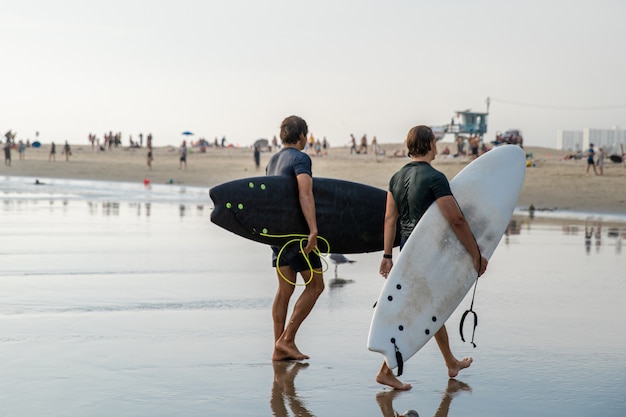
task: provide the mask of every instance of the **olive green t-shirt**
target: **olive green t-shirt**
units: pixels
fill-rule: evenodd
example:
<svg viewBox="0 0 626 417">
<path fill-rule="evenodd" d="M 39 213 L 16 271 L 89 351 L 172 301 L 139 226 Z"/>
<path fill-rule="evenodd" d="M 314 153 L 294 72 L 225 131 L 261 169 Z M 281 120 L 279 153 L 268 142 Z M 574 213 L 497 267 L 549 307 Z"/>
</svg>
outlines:
<svg viewBox="0 0 626 417">
<path fill-rule="evenodd" d="M 429 164 L 425 162 L 411 162 L 400 169 L 390 180 L 389 189 L 393 196 L 400 215 L 400 231 L 402 242 L 406 241 L 413 230 L 425 212 L 431 204 L 439 198 L 452 194 L 449 183 L 444 174 L 436 170 Z"/>
</svg>

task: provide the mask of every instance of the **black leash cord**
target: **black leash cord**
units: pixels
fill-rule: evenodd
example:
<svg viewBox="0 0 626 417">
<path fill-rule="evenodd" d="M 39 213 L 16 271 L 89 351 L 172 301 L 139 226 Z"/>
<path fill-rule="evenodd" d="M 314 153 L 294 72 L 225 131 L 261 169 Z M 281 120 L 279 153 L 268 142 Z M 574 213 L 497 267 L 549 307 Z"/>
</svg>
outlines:
<svg viewBox="0 0 626 417">
<path fill-rule="evenodd" d="M 460 321 L 460 331 L 461 341 L 465 342 L 463 330 L 464 328 L 464 322 L 468 314 L 472 313 L 474 320 L 471 343 L 475 349 L 477 344 L 474 343 L 475 331 L 478 324 L 478 318 L 477 314 L 473 309 L 474 302 L 476 291 L 478 281 L 477 277 L 474 287 L 470 309 L 464 312 Z"/>
<path fill-rule="evenodd" d="M 476 344 L 474 343 L 475 331 L 478 324 L 478 318 L 477 314 L 473 309 L 477 286 L 479 277 L 477 275 L 476 281 L 474 284 L 474 289 L 471 302 L 470 309 L 465 311 L 462 316 L 460 322 L 460 331 L 461 341 L 465 342 L 463 330 L 465 320 L 468 314 L 471 312 L 474 318 L 474 323 L 473 327 L 471 344 L 476 348 Z M 479 246 L 472 231 L 472 236 L 476 244 L 479 254 L 479 270 L 482 265 L 482 255 Z M 463 215 L 465 217 L 458 203 L 455 198 L 457 206 Z"/>
</svg>

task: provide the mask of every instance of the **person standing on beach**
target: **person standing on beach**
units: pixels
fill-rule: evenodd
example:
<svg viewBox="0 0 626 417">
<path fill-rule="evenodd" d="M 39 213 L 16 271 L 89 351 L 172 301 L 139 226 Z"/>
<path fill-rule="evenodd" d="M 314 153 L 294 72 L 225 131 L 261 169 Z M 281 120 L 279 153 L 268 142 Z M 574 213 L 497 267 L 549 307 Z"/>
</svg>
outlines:
<svg viewBox="0 0 626 417">
<path fill-rule="evenodd" d="M 604 168 L 603 170 L 604 164 L 604 160 L 607 154 L 601 146 L 598 151 L 598 156 L 596 162 L 597 169 L 598 171 L 598 175 L 602 176 L 604 173 Z"/>
<path fill-rule="evenodd" d="M 400 221 L 401 249 L 422 216 L 432 203 L 436 203 L 458 238 L 472 257 L 478 276 L 484 274 L 488 263 L 487 259 L 481 256 L 479 248 L 468 224 L 451 192 L 449 183 L 444 174 L 432 167 L 431 163 L 437 154 L 436 139 L 430 127 L 421 125 L 412 128 L 407 134 L 406 145 L 411 161 L 391 177 L 387 198 L 384 225 L 384 253 L 379 272 L 386 280 L 393 266 L 392 255 L 396 232 L 396 223 Z M 470 366 L 473 360 L 472 358 L 457 359 L 451 352 L 447 331 L 445 325 L 434 335 L 445 362 L 450 379 L 455 377 L 461 370 Z M 399 390 L 407 390 L 411 388 L 411 384 L 405 384 L 398 380 L 384 360 L 376 378 L 377 382 Z"/>
<path fill-rule="evenodd" d="M 351 142 L 350 154 L 354 153 L 358 154 L 359 152 L 358 148 L 357 150 L 356 139 L 352 133 L 351 135 L 350 134 L 351 138 L 350 144 Z"/>
<path fill-rule="evenodd" d="M 11 142 L 8 138 L 7 141 L 6 140 L 4 148 L 5 160 L 5 165 L 10 167 L 11 165 Z"/>
<path fill-rule="evenodd" d="M 19 160 L 23 160 L 25 159 L 25 155 L 26 145 L 23 141 L 24 140 L 20 140 L 18 144 L 18 148 Z"/>
<path fill-rule="evenodd" d="M 596 168 L 594 160 L 595 152 L 593 143 L 590 143 L 590 146 L 587 152 L 587 162 L 586 175 L 589 175 L 589 170 L 592 165 L 593 167 L 594 172 L 596 175 L 598 174 Z"/>
<path fill-rule="evenodd" d="M 56 161 L 56 146 L 54 142 L 51 142 L 51 144 L 49 156 L 49 161 Z"/>
<path fill-rule="evenodd" d="M 147 164 L 149 168 L 149 170 L 152 170 L 153 151 L 151 144 L 149 145 L 147 149 L 148 149 L 147 156 Z"/>
<path fill-rule="evenodd" d="M 254 145 L 254 151 L 253 155 L 255 164 L 255 169 L 258 170 L 260 169 L 260 146 L 258 145 Z"/>
<path fill-rule="evenodd" d="M 183 141 L 179 150 L 180 156 L 180 162 L 179 169 L 182 169 L 184 165 L 184 169 L 187 169 L 187 149 L 186 140 L 183 140 Z"/>
<path fill-rule="evenodd" d="M 71 156 L 71 148 L 68 142 L 66 140 L 65 143 L 64 147 L 63 152 L 65 155 L 66 162 L 67 161 L 69 161 L 69 156 Z"/>
<path fill-rule="evenodd" d="M 302 253 L 296 245 L 288 247 L 282 251 L 280 258 L 277 257 L 282 248 L 273 246 L 273 264 L 277 270 L 278 287 L 272 308 L 274 335 L 274 348 L 272 360 L 302 360 L 310 358 L 297 348 L 295 340 L 298 329 L 311 311 L 324 288 L 323 272 L 320 258 L 316 252 L 318 231 L 317 226 L 314 195 L 313 196 L 312 164 L 310 156 L 302 151 L 307 143 L 308 126 L 304 120 L 297 116 L 289 116 L 281 122 L 280 135 L 283 148 L 271 157 L 266 168 L 266 175 L 271 176 L 287 175 L 295 178 L 297 184 L 300 207 L 309 228 L 309 234 Z M 307 285 L 295 304 L 288 322 L 287 318 L 289 303 L 294 290 L 298 272 Z M 293 213 L 295 217 L 301 213 Z M 307 256 L 311 266 L 307 262 Z"/>
</svg>

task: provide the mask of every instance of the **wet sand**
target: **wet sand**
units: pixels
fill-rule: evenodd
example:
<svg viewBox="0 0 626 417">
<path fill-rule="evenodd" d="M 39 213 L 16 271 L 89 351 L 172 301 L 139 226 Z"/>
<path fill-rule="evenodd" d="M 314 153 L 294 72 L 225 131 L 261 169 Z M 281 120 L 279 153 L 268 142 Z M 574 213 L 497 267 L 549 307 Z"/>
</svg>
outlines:
<svg viewBox="0 0 626 417">
<path fill-rule="evenodd" d="M 473 356 L 474 364 L 451 381 L 434 341 L 406 362 L 402 380 L 414 386 L 409 392 L 393 392 L 373 380 L 383 357 L 366 349 L 372 306 L 384 281 L 377 273 L 381 253 L 349 255 L 356 263 L 339 267 L 340 282 L 334 279 L 333 264 L 325 274 L 326 288 L 298 335 L 298 346 L 312 358 L 301 363 L 272 363 L 271 307 L 277 279 L 271 265 L 269 248 L 223 230 L 209 222 L 207 210 L 193 203 L 182 212 L 178 203 L 147 203 L 60 199 L 6 200 L 0 206 L 0 228 L 7 243 L 2 249 L 0 324 L 0 354 L 4 360 L 0 386 L 0 415 L 103 416 L 338 416 L 394 416 L 394 411 L 417 410 L 420 416 L 624 416 L 626 400 L 623 396 L 626 334 L 621 329 L 625 312 L 622 243 L 626 231 L 594 221 L 594 235 L 588 242 L 585 223 L 571 223 L 568 228 L 521 217 L 500 244 L 480 282 L 474 307 L 479 317 L 475 348 L 459 339 L 460 316 L 472 301 L 467 297 L 447 322 L 452 350 L 458 357 Z"/>
<path fill-rule="evenodd" d="M 89 145 L 83 146 L 73 145 L 70 160 L 66 161 L 64 155 L 57 153 L 55 162 L 49 162 L 49 147 L 45 145 L 41 148 L 28 148 L 24 160 L 19 160 L 17 152 L 12 153 L 12 166 L 0 165 L 0 174 L 44 178 L 90 179 L 109 181 L 142 182 L 147 178 L 153 183 L 171 183 L 208 187 L 234 179 L 262 175 L 271 153 L 262 153 L 260 169 L 255 169 L 252 150 L 247 148 L 210 148 L 203 154 L 196 148 L 190 150 L 187 169 L 179 169 L 179 159 L 177 149 L 173 147 L 155 148 L 152 171 L 147 167 L 146 149 L 115 148 L 111 151 L 93 151 Z M 606 161 L 603 176 L 586 175 L 586 160 L 564 160 L 565 152 L 547 148 L 527 147 L 525 152 L 533 154 L 532 166 L 528 168 L 524 186 L 518 204 L 519 208 L 533 205 L 537 209 L 551 209 L 611 213 L 626 213 L 626 192 L 624 188 L 626 177 L 626 165 Z M 330 148 L 327 156 L 319 157 L 313 156 L 313 176 L 337 178 L 354 181 L 385 188 L 391 175 L 409 160 L 405 157 L 392 157 L 393 153 L 404 149 L 403 144 L 383 144 L 387 156 L 376 156 L 372 154 L 351 154 L 348 147 Z M 439 154 L 433 165 L 451 179 L 470 161 L 467 157 L 453 158 Z M 452 144 L 439 142 L 440 152 L 447 146 L 452 150 Z"/>
</svg>

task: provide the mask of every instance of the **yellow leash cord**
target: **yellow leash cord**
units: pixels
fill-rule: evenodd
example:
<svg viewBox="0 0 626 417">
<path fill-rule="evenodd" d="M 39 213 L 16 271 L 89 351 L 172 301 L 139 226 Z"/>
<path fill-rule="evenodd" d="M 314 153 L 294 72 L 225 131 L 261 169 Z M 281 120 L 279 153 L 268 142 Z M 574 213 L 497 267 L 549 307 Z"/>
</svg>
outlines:
<svg viewBox="0 0 626 417">
<path fill-rule="evenodd" d="M 316 272 L 311 264 L 308 254 L 304 254 L 304 242 L 307 242 L 308 235 L 298 234 L 272 235 L 265 233 L 260 233 L 261 236 L 273 238 L 293 238 L 284 244 L 277 255 L 276 264 L 276 269 L 280 277 L 286 282 L 295 286 L 305 286 L 309 284 L 313 278 L 313 277 Z M 306 261 L 310 271 L 311 272 L 309 280 L 303 284 L 299 284 L 291 281 L 281 272 L 279 265 L 279 261 L 283 251 L 289 245 L 294 243 L 298 242 L 302 254 Z M 322 272 L 325 272 L 328 268 L 328 264 L 324 258 L 324 257 L 328 255 L 330 251 L 330 247 L 329 242 L 324 238 L 318 235 L 317 239 L 322 241 L 326 244 L 327 248 L 326 252 L 321 252 L 317 247 L 313 249 L 313 252 L 317 254 L 324 263 L 325 267 Z"/>
</svg>

